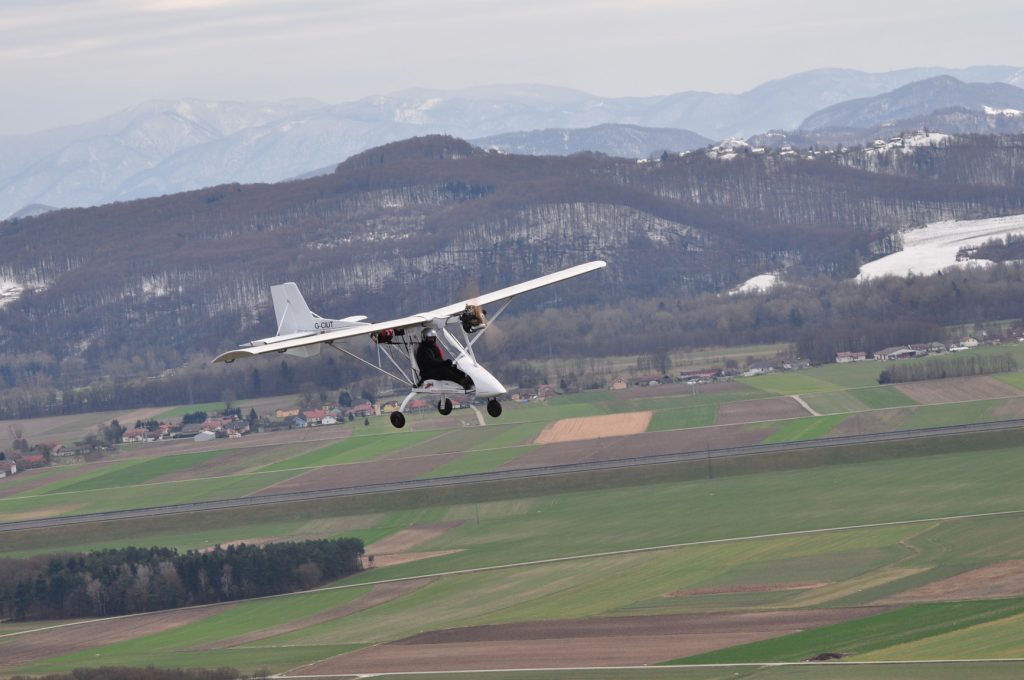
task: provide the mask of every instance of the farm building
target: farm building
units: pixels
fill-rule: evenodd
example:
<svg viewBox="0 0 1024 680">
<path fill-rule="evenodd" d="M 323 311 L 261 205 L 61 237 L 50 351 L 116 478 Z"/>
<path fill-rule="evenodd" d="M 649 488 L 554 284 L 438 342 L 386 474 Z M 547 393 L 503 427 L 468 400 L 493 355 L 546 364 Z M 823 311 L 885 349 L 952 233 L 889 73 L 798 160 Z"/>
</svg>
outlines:
<svg viewBox="0 0 1024 680">
<path fill-rule="evenodd" d="M 839 352 L 836 356 L 836 363 L 847 363 L 852 362 L 865 361 L 867 357 L 865 352 Z"/>
<path fill-rule="evenodd" d="M 774 371 L 774 367 L 771 363 L 763 361 L 756 361 L 751 363 L 743 374 L 744 376 L 748 377 L 770 373 Z"/>
<path fill-rule="evenodd" d="M 910 358 L 917 356 L 917 351 L 907 346 L 899 346 L 897 347 L 890 347 L 874 352 L 874 357 L 876 361 L 885 361 L 898 360 Z"/>
</svg>

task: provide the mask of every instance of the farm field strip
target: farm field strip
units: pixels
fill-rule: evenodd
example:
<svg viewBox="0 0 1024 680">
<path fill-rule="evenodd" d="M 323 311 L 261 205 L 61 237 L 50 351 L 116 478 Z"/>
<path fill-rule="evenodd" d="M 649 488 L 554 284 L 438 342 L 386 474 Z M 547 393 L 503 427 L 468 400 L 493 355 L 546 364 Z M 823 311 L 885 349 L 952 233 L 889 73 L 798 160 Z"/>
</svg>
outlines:
<svg viewBox="0 0 1024 680">
<path fill-rule="evenodd" d="M 945 660 L 901 662 L 798 662 L 701 665 L 647 666 L 585 666 L 536 668 L 512 670 L 491 668 L 470 672 L 400 672 L 372 674 L 390 680 L 450 680 L 454 677 L 470 677 L 476 680 L 734 680 L 739 677 L 761 680 L 816 680 L 823 677 L 822 668 L 827 668 L 827 677 L 839 680 L 958 680 L 965 678 L 984 678 L 988 680 L 1019 680 L 1022 670 L 1022 660 L 1006 659 L 965 661 Z M 305 674 L 303 667 L 283 673 L 280 678 L 355 678 L 359 675 L 332 673 Z"/>
<path fill-rule="evenodd" d="M 269 465 L 260 470 L 265 471 L 307 469 L 332 464 L 369 460 L 444 435 L 444 431 L 426 431 L 422 432 L 397 432 L 385 435 L 369 436 L 353 436 L 334 444 Z"/>
<path fill-rule="evenodd" d="M 387 641 L 402 633 L 440 625 L 474 625 L 620 612 L 678 589 L 731 588 L 748 583 L 846 581 L 866 570 L 883 570 L 910 557 L 924 565 L 954 552 L 966 560 L 1000 560 L 1020 549 L 1015 537 L 1024 534 L 1024 516 L 1017 491 L 1022 470 L 1021 446 L 1012 449 L 932 456 L 927 467 L 914 460 L 895 460 L 689 482 L 665 483 L 407 511 L 390 516 L 375 527 L 466 519 L 461 525 L 423 546 L 424 550 L 461 549 L 461 553 L 372 571 L 330 588 L 349 590 L 379 582 L 418 579 L 449 573 L 437 582 L 381 607 L 274 638 L 247 649 L 253 663 L 266 658 L 281 670 L 319 659 L 330 644 L 342 652 L 371 640 Z M 150 640 L 111 657 L 104 648 L 90 650 L 107 663 L 113 658 L 142 659 L 153 650 L 156 661 L 170 663 L 171 650 Z M 696 612 L 685 597 L 663 603 L 664 612 Z M 786 598 L 772 606 L 798 602 L 805 590 L 782 591 Z M 97 663 L 86 654 L 45 666 L 49 669 L 74 662 Z M 880 521 L 849 523 L 829 522 L 838 518 L 876 519 Z M 274 655 L 284 648 L 292 651 L 289 663 Z M 835 590 L 825 602 L 837 602 L 847 591 Z M 743 507 L 738 500 L 758 498 L 756 506 Z M 903 541 L 924 548 L 916 557 Z M 926 513 L 930 508 L 974 512 Z M 908 489 L 902 481 L 914 474 L 915 485 Z M 224 659 L 230 656 L 194 656 L 183 658 Z M 762 529 L 728 538 L 746 528 Z M 463 607 L 466 598 L 478 608 Z M 187 626 L 180 634 L 191 640 Z"/>
<path fill-rule="evenodd" d="M 247 495 L 259 490 L 252 476 L 276 473 L 264 479 L 266 487 L 281 481 L 276 471 L 290 471 L 291 476 L 326 466 L 414 454 L 419 451 L 467 448 L 476 433 L 485 435 L 472 447 L 480 451 L 492 451 L 495 455 L 463 455 L 460 462 L 445 463 L 441 471 L 418 472 L 414 476 L 423 478 L 491 471 L 533 450 L 526 442 L 544 427 L 545 421 L 534 420 L 499 425 L 493 435 L 487 437 L 489 428 L 473 428 L 469 435 L 465 429 L 385 434 L 355 435 L 309 452 L 293 448 L 299 455 L 253 469 L 191 478 L 183 473 L 244 449 L 169 454 L 118 461 L 96 466 L 83 466 L 83 474 L 0 498 L 0 508 L 14 507 L 10 500 L 16 496 L 26 502 L 16 513 L 25 519 L 47 511 L 33 499 L 49 494 L 67 499 L 58 510 L 60 514 L 91 512 L 95 508 L 116 509 L 132 503 L 140 494 L 128 490 L 148 486 L 159 491 L 143 505 L 154 506 L 154 498 L 165 498 L 171 491 L 163 484 L 186 484 L 181 490 L 186 497 L 216 500 Z M 907 409 L 908 419 L 883 430 L 898 431 L 949 424 L 1011 419 L 1024 415 L 1024 397 L 1006 397 L 998 399 L 917 406 L 894 406 L 860 413 Z M 623 406 L 649 405 L 659 400 L 672 408 L 654 412 L 648 429 L 655 432 L 680 425 L 691 426 L 708 420 L 720 405 L 751 397 L 751 391 L 742 390 L 624 400 L 601 393 L 599 403 Z M 845 424 L 834 413 L 818 421 L 770 420 L 762 422 L 780 425 L 775 432 L 765 434 L 765 442 L 797 441 L 822 436 L 853 434 L 861 429 L 860 419 Z M 887 387 L 860 388 L 863 394 L 901 394 Z M 90 492 L 110 489 L 114 492 L 100 502 Z M 521 409 L 549 413 L 552 407 L 529 405 Z M 816 396 L 838 395 L 845 392 L 806 394 L 811 404 Z M 208 493 L 199 489 L 218 484 L 221 491 Z M 507 449 L 509 444 L 522 446 L 514 452 Z M 179 479 L 159 481 L 165 475 Z M 305 467 L 297 467 L 300 462 L 310 463 Z"/>
<path fill-rule="evenodd" d="M 1021 656 L 1022 643 L 994 645 L 980 653 L 960 648 L 965 655 L 960 657 L 949 654 L 953 649 L 942 649 L 939 645 L 951 636 L 967 636 L 974 639 L 979 637 L 978 628 L 988 631 L 993 628 L 1005 628 L 1008 622 L 1017 631 L 1024 607 L 1024 598 L 912 605 L 865 618 L 708 653 L 679 659 L 678 662 L 690 664 L 781 661 L 798 662 L 829 648 L 833 640 L 843 640 L 845 653 L 862 654 L 875 660 L 911 660 L 893 653 L 901 648 L 912 647 L 923 641 L 931 652 L 943 655 L 926 657 L 965 660 L 974 657 L 987 658 L 989 654 L 1002 652 L 1004 658 L 1016 659 Z"/>
<path fill-rule="evenodd" d="M 295 471 L 284 471 L 259 475 L 251 474 L 172 482 L 166 482 L 56 494 L 34 495 L 0 499 L 0 514 L 10 521 L 15 521 L 16 515 L 30 513 L 41 513 L 45 516 L 57 516 L 65 514 L 86 514 L 122 510 L 128 508 L 142 508 L 194 502 L 214 501 L 229 498 L 242 498 L 267 486 L 294 476 Z"/>
<path fill-rule="evenodd" d="M 472 451 L 464 454 L 456 460 L 442 465 L 425 474 L 420 478 L 432 478 L 474 474 L 493 471 L 498 469 L 503 465 L 535 449 L 535 446 L 519 446 L 500 449 Z"/>
<path fill-rule="evenodd" d="M 697 582 L 755 554 L 762 561 L 776 554 L 812 559 L 812 555 L 854 549 L 861 551 L 903 540 L 907 533 L 895 523 L 887 523 L 881 532 L 855 527 L 833 527 L 812 532 L 820 535 L 842 532 L 823 541 L 804 532 L 737 538 L 619 552 L 506 565 L 464 571 L 332 586 L 304 592 L 238 602 L 229 610 L 201 622 L 136 640 L 62 657 L 44 665 L 31 667 L 35 672 L 90 660 L 91 655 L 100 653 L 105 663 L 129 652 L 134 659 L 151 651 L 170 651 L 169 647 L 190 648 L 241 633 L 271 627 L 352 600 L 371 586 L 402 581 L 446 577 L 470 577 L 435 583 L 386 607 L 319 624 L 263 640 L 248 649 L 254 654 L 303 639 L 310 650 L 322 651 L 326 644 L 349 651 L 365 643 L 341 642 L 337 638 L 384 641 L 412 633 L 428 619 L 435 625 L 470 621 L 473 625 L 550 617 L 555 611 L 560 616 L 585 616 L 616 605 L 609 593 L 626 602 L 644 596 L 637 585 L 654 595 L 680 583 L 680 567 L 686 565 L 687 581 Z M 470 601 L 486 602 L 476 615 L 463 613 L 465 606 L 437 608 L 460 593 Z M 553 572 L 550 564 L 593 559 L 603 563 L 586 568 L 583 582 L 579 566 L 563 566 Z M 526 569 L 520 576 L 495 578 L 482 573 L 500 569 Z M 4 639 L 53 630 L 51 625 L 34 630 L 22 630 L 0 636 L 0 646 Z M 660 557 L 646 556 L 639 562 L 627 556 L 656 551 L 675 551 Z M 275 603 L 291 597 L 304 605 L 286 610 Z M 66 624 L 62 627 L 101 625 L 102 620 Z M 511 608 L 507 605 L 520 601 L 525 587 L 533 596 Z M 747 548 L 736 543 L 760 542 L 761 547 Z M 573 586 L 566 591 L 566 577 L 573 574 Z M 826 569 L 838 576 L 834 559 Z M 681 554 L 680 549 L 697 549 L 697 554 Z M 512 577 L 513 589 L 502 594 L 508 587 Z M 75 636 L 89 635 L 81 629 Z M 549 584 L 539 592 L 539 583 Z"/>
<path fill-rule="evenodd" d="M 119 517 L 93 517 L 82 521 L 125 518 L 134 510 L 124 508 L 140 508 L 139 515 L 164 515 L 170 512 L 212 510 L 280 501 L 272 494 L 262 493 L 264 500 L 246 500 L 247 496 L 259 493 L 261 489 L 269 489 L 296 474 L 292 469 L 281 473 L 284 477 L 272 481 L 271 485 L 253 483 L 263 481 L 242 477 L 192 481 L 188 487 L 178 487 L 177 491 L 188 488 L 186 504 L 166 502 L 158 504 L 165 496 L 145 494 L 145 504 L 136 504 L 143 487 L 127 487 L 99 497 L 87 497 L 93 504 L 85 506 L 73 505 L 56 508 L 57 513 L 47 511 L 44 496 L 31 499 L 18 506 L 23 514 L 10 517 L 11 523 L 23 520 L 43 520 L 56 514 L 82 515 L 106 512 L 130 513 Z M 431 479 L 386 481 L 353 487 L 318 484 L 315 488 L 303 489 L 304 483 L 287 490 L 289 500 L 313 499 L 327 496 L 343 496 L 375 492 L 406 490 L 434 485 Z M 664 453 L 651 458 L 634 458 L 572 462 L 558 466 L 558 472 L 579 472 L 692 459 L 696 452 Z M 474 475 L 462 475 L 441 484 L 463 484 L 504 479 L 544 476 L 545 463 L 538 466 L 508 469 Z M 936 432 L 909 431 L 846 437 L 846 446 L 856 441 L 862 444 L 936 436 Z M 776 453 L 784 444 L 761 445 L 774 448 L 759 449 L 750 447 L 715 449 L 713 457 L 717 459 L 761 453 Z M 977 432 L 992 428 L 983 424 L 966 426 Z M 808 448 L 808 442 L 792 442 L 794 448 Z M 12 501 L 0 499 L 0 508 Z M 164 488 L 167 493 L 176 490 Z"/>
</svg>

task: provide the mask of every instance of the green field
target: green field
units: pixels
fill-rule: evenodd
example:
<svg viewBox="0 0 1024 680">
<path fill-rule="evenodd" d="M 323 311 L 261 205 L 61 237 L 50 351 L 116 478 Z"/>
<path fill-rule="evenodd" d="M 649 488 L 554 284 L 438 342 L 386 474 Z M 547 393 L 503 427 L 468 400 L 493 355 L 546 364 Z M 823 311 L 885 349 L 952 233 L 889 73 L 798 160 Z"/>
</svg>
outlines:
<svg viewBox="0 0 1024 680">
<path fill-rule="evenodd" d="M 781 395 L 798 394 L 833 391 L 839 389 L 837 385 L 822 379 L 817 378 L 811 375 L 811 370 L 798 372 L 772 373 L 759 376 L 740 378 L 740 382 L 763 391 Z"/>
<path fill-rule="evenodd" d="M 504 464 L 526 454 L 536 447 L 530 446 L 520 446 L 518 447 L 507 447 L 498 449 L 470 452 L 462 455 L 455 460 L 437 467 L 422 476 L 422 478 L 429 478 L 453 476 L 488 472 L 498 469 Z"/>
<path fill-rule="evenodd" d="M 0 558 L 138 544 L 200 550 L 224 542 L 356 536 L 370 544 L 410 527 L 445 522 L 457 525 L 413 549 L 448 554 L 369 570 L 322 592 L 240 603 L 205 619 L 157 634 L 34 663 L 18 670 L 39 673 L 102 665 L 233 666 L 247 672 L 263 667 L 277 672 L 427 630 L 556 619 L 742 612 L 872 605 L 901 592 L 1024 555 L 1024 447 L 1016 431 L 869 445 L 846 445 L 755 456 L 591 472 L 10 533 L 0 533 Z M 568 395 L 539 403 L 509 404 L 502 419 L 480 429 L 449 418 L 446 429 L 394 432 L 382 417 L 344 439 L 310 450 L 310 445 L 269 447 L 247 462 L 238 450 L 166 455 L 81 466 L 82 474 L 0 499 L 0 517 L 75 513 L 242 496 L 319 467 L 389 458 L 440 457 L 425 478 L 489 471 L 536 449 L 530 442 L 548 423 L 561 418 L 651 410 L 650 431 L 710 426 L 721 403 L 776 394 L 799 394 L 823 416 L 773 421 L 764 442 L 803 441 L 853 429 L 847 419 L 900 413 L 891 426 L 904 429 L 1008 418 L 1007 399 L 919 406 L 896 389 L 869 381 L 878 366 L 850 364 L 745 379 L 741 390 L 639 397 L 605 391 Z M 900 605 L 883 614 L 685 659 L 684 663 L 800 661 L 823 651 L 842 651 L 850 661 L 1015 658 L 1024 656 L 1024 598 Z M 815 677 L 820 667 L 773 668 L 573 671 L 513 677 L 602 678 Z M 828 666 L 829 677 L 1017 677 L 1021 664 L 862 668 L 840 661 Z M 428 583 L 393 600 L 340 617 L 326 614 L 370 592 L 373 582 L 434 575 Z M 154 484 L 165 474 L 200 470 L 230 453 L 229 474 Z M 4 648 L 19 640 L 2 635 L 26 629 L 24 624 L 0 624 L 0 676 L 15 670 L 3 666 Z M 222 648 L 217 643 L 251 632 L 244 646 Z M 1015 385 L 1018 373 L 997 377 Z"/>
<path fill-rule="evenodd" d="M 344 582 L 355 587 L 238 604 L 221 614 L 161 633 L 33 664 L 21 670 L 44 673 L 83 665 L 153 663 L 160 665 L 231 665 L 248 671 L 264 666 L 278 672 L 373 643 L 391 641 L 422 630 L 546 619 L 690 613 L 773 608 L 855 606 L 971 568 L 1015 558 L 1024 548 L 1024 511 L 1018 490 L 1024 478 L 1024 446 L 982 447 L 977 437 L 960 439 L 971 451 L 764 472 L 765 459 L 739 460 L 748 473 L 703 479 L 606 486 L 600 490 L 527 492 L 508 498 L 472 501 L 474 490 L 454 487 L 439 494 L 439 501 L 402 507 L 401 494 L 387 495 L 385 507 L 366 501 L 345 527 L 337 512 L 318 520 L 280 506 L 278 518 L 248 525 L 213 528 L 206 513 L 179 519 L 178 546 L 196 547 L 209 542 L 294 534 L 316 522 L 339 521 L 330 533 L 378 538 L 411 525 L 461 519 L 463 523 L 417 548 L 458 553 L 372 570 Z M 1024 605 L 1018 600 L 899 608 L 885 615 L 878 628 L 856 621 L 830 627 L 829 643 L 863 655 L 885 652 L 873 642 L 884 639 L 905 658 L 914 658 L 913 648 L 940 636 L 965 634 L 977 625 L 987 625 L 996 657 L 1011 650 Z M 302 626 L 302 620 L 357 598 L 374 581 L 539 560 L 555 561 L 440 577 L 397 599 L 339 618 Z M 87 525 L 59 531 L 62 548 L 77 545 L 71 536 L 92 534 L 100 541 L 112 539 L 99 527 Z M 268 633 L 236 649 L 206 649 L 213 642 L 261 629 Z M 816 641 L 776 639 L 771 656 L 801 654 Z M 794 582 L 823 585 L 772 592 L 744 591 L 742 586 Z M 721 587 L 722 594 L 666 598 L 666 592 Z M 166 537 L 140 521 L 138 532 L 149 543 L 167 544 Z M 778 534 L 908 520 L 920 521 L 816 533 Z M 0 538 L 6 556 L 20 551 L 18 535 Z M 928 518 L 1009 511 L 1013 514 L 940 521 Z M 270 627 L 296 621 L 294 630 L 277 633 Z M 0 638 L 0 653 L 12 640 Z M 887 632 L 902 628 L 903 637 Z"/>
<path fill-rule="evenodd" d="M 35 674 L 69 668 L 111 665 L 186 667 L 209 667 L 231 666 L 250 671 L 263 667 L 280 670 L 355 649 L 363 645 L 329 645 L 322 647 L 304 646 L 261 650 L 259 663 L 252 661 L 252 651 L 244 648 L 196 651 L 192 648 L 313 615 L 348 602 L 366 593 L 369 588 L 332 591 L 291 597 L 286 600 L 273 598 L 237 604 L 223 612 L 189 625 L 125 642 L 58 657 L 33 667 Z M 16 644 L 16 639 L 0 641 L 0 656 L 5 645 Z"/>
<path fill-rule="evenodd" d="M 985 400 L 965 403 L 937 404 L 918 407 L 914 410 L 914 414 L 906 424 L 904 429 L 912 429 L 964 424 L 1002 419 L 994 415 L 994 411 L 1002 404 L 1004 400 Z"/>
<path fill-rule="evenodd" d="M 803 661 L 824 652 L 838 652 L 858 658 L 901 659 L 914 658 L 882 652 L 882 650 L 909 648 L 922 641 L 937 645 L 950 634 L 978 638 L 984 635 L 977 627 L 1002 631 L 1008 626 L 1015 632 L 1019 632 L 1021 615 L 1024 610 L 1024 599 L 1018 599 L 910 605 L 888 613 L 710 653 L 680 659 L 675 663 L 700 664 L 787 661 Z M 1024 645 L 1018 636 L 1008 644 L 1006 639 L 989 646 L 992 656 L 950 653 L 952 649 L 945 649 L 942 657 L 931 656 L 922 658 L 993 658 L 1018 656 Z"/>
<path fill-rule="evenodd" d="M 744 475 L 708 480 L 656 483 L 594 491 L 405 510 L 382 516 L 372 529 L 380 535 L 412 524 L 464 518 L 468 521 L 421 548 L 462 552 L 370 571 L 346 582 L 353 585 L 443 571 L 626 550 L 635 552 L 509 567 L 441 578 L 401 598 L 345 617 L 248 642 L 245 655 L 230 649 L 177 652 L 291 621 L 299 621 L 358 596 L 359 587 L 240 604 L 213 618 L 160 634 L 57 658 L 25 669 L 40 672 L 104 663 L 229 664 L 245 669 L 284 670 L 366 644 L 396 639 L 425 629 L 610 615 L 645 615 L 756 608 L 866 604 L 890 591 L 940 578 L 962 569 L 1009 558 L 1021 551 L 1024 518 L 1017 489 L 1024 478 L 1024 448 Z M 1023 603 L 1018 600 L 949 605 L 947 609 L 918 604 L 885 614 L 883 634 L 859 621 L 827 629 L 829 644 L 858 653 L 881 651 L 875 641 L 885 639 L 907 654 L 907 645 L 987 622 L 1007 641 L 1018 630 Z M 682 589 L 794 582 L 827 583 L 821 588 L 782 591 L 770 597 L 757 593 L 667 599 L 664 594 Z M 825 527 L 1008 510 L 1016 514 L 858 528 L 823 533 L 721 541 Z M 821 646 L 814 637 L 793 642 L 780 637 L 779 647 L 756 657 L 759 662 Z M 703 541 L 715 543 L 642 550 Z M 889 633 L 894 627 L 906 631 L 902 638 Z M 947 625 L 934 626 L 939 611 Z"/>
<path fill-rule="evenodd" d="M 854 393 L 857 399 L 864 403 L 869 409 L 881 409 L 915 405 L 917 402 L 906 395 L 893 386 L 880 386 L 856 390 Z"/>
<path fill-rule="evenodd" d="M 1024 372 L 1017 372 L 1015 373 L 1005 373 L 994 376 L 998 379 L 1018 389 L 1024 390 Z"/>
<path fill-rule="evenodd" d="M 782 421 L 778 429 L 771 435 L 765 438 L 762 443 L 775 443 L 816 439 L 828 436 L 831 431 L 847 419 L 848 414 L 801 418 Z"/>
<path fill-rule="evenodd" d="M 358 462 L 368 460 L 441 436 L 441 433 L 434 431 L 424 432 L 394 432 L 384 435 L 353 435 L 343 440 L 308 453 L 302 454 L 261 468 L 262 472 L 290 470 Z"/>
<path fill-rule="evenodd" d="M 862 431 L 897 430 L 1012 418 L 1016 410 L 1001 408 L 1012 400 L 990 400 L 959 404 L 919 406 L 892 386 L 841 388 L 839 383 L 856 384 L 865 368 L 858 364 L 812 368 L 804 372 L 758 376 L 722 389 L 693 386 L 680 393 L 678 385 L 659 395 L 646 390 L 631 398 L 629 390 L 618 392 L 603 390 L 555 397 L 546 401 L 508 405 L 501 421 L 488 418 L 486 427 L 480 428 L 471 412 L 437 422 L 448 429 L 394 431 L 384 418 L 373 418 L 368 428 L 356 423 L 354 431 L 346 438 L 310 450 L 310 446 L 296 444 L 264 447 L 250 457 L 239 456 L 237 449 L 188 454 L 159 455 L 159 447 L 138 450 L 154 452 L 150 457 L 80 466 L 81 474 L 0 499 L 0 511 L 14 519 L 164 505 L 191 499 L 206 500 L 244 496 L 319 467 L 366 462 L 384 458 L 407 458 L 446 453 L 464 454 L 449 462 L 439 458 L 435 469 L 419 474 L 425 478 L 491 471 L 530 451 L 530 444 L 549 422 L 567 417 L 606 415 L 644 410 L 652 411 L 649 432 L 713 426 L 720 405 L 805 388 L 830 390 L 804 393 L 804 400 L 825 417 L 776 421 L 763 440 L 767 443 L 803 440 Z M 156 483 L 169 473 L 181 473 L 181 482 Z M 857 413 L 856 429 L 842 424 L 848 413 Z M 53 500 L 40 499 L 49 493 Z"/>
<path fill-rule="evenodd" d="M 224 451 L 215 450 L 201 453 L 168 455 L 117 464 L 114 468 L 86 478 L 53 485 L 45 490 L 44 493 L 66 493 L 119 487 L 143 484 L 166 474 L 186 469 L 222 455 Z"/>
<path fill-rule="evenodd" d="M 294 476 L 299 471 L 287 470 L 273 473 L 244 475 L 138 485 L 120 488 L 112 487 L 62 493 L 56 492 L 39 495 L 29 492 L 12 498 L 0 499 L 0 516 L 15 519 L 29 515 L 40 516 L 51 516 L 100 512 L 128 508 L 151 507 L 196 501 L 241 497 Z"/>
<path fill-rule="evenodd" d="M 209 402 L 207 403 L 195 404 L 176 407 L 162 412 L 153 418 L 159 421 L 165 421 L 182 418 L 184 415 L 197 412 L 213 413 L 221 410 L 225 408 L 224 402 Z M 236 405 L 241 408 L 240 404 Z"/>
</svg>

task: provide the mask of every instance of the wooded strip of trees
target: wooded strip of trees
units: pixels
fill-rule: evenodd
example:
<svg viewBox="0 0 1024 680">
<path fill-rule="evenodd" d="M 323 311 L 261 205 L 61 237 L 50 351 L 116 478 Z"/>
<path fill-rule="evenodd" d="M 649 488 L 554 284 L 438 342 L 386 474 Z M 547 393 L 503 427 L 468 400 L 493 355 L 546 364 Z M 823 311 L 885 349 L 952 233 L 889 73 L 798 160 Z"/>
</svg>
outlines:
<svg viewBox="0 0 1024 680">
<path fill-rule="evenodd" d="M 307 589 L 361 570 L 362 540 L 354 538 L 267 544 L 263 546 L 240 544 L 204 552 L 190 551 L 180 555 L 176 549 L 130 547 L 89 553 L 0 560 L 0 573 L 5 574 L 0 589 L 0 617 L 17 621 L 118 615 L 249 598 Z"/>
<path fill-rule="evenodd" d="M 986 355 L 951 356 L 939 358 L 931 358 L 921 362 L 895 363 L 883 370 L 877 379 L 880 384 L 898 383 L 947 378 L 994 374 L 1018 370 L 1018 363 L 1010 354 L 994 356 Z"/>
<path fill-rule="evenodd" d="M 978 246 L 961 248 L 956 255 L 958 260 L 970 259 L 1000 262 L 1024 260 L 1024 234 L 1007 234 L 1005 238 L 993 238 Z"/>
</svg>

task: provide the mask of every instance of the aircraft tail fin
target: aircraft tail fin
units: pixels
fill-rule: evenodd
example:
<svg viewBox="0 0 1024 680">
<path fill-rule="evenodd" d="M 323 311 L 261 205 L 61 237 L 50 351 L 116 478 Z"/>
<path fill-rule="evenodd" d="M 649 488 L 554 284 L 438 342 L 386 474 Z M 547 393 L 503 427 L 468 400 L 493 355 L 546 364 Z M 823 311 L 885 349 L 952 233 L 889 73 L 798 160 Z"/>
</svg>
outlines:
<svg viewBox="0 0 1024 680">
<path fill-rule="evenodd" d="M 294 333 L 314 331 L 316 322 L 321 318 L 312 313 L 295 283 L 290 282 L 270 287 L 278 327 L 276 335 L 289 335 Z"/>
</svg>

